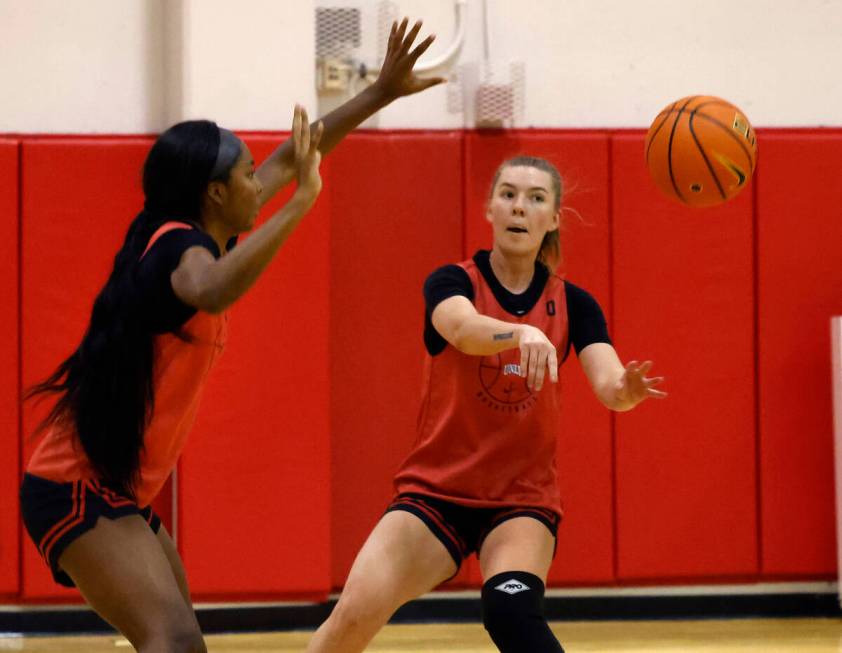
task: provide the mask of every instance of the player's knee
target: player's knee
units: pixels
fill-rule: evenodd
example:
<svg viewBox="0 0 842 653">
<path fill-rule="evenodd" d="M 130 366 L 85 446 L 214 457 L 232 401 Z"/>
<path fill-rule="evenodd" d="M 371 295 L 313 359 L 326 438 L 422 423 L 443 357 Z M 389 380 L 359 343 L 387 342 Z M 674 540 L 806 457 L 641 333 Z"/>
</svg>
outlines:
<svg viewBox="0 0 842 653">
<path fill-rule="evenodd" d="M 502 653 L 514 653 L 528 650 L 532 653 L 563 653 L 563 649 L 551 631 L 544 616 L 544 584 L 538 576 L 525 572 L 513 571 L 495 575 L 484 584 L 482 591 L 483 621 L 485 627 L 494 642 Z"/>
<path fill-rule="evenodd" d="M 174 653 L 207 653 L 207 648 L 201 632 L 193 617 L 183 611 L 178 611 L 157 624 L 151 632 L 137 648 L 140 652 L 165 650 Z"/>
<path fill-rule="evenodd" d="M 338 630 L 348 633 L 374 631 L 382 627 L 388 620 L 396 608 L 381 596 L 370 595 L 363 592 L 357 592 L 350 588 L 346 588 L 331 615 L 331 619 Z"/>
<path fill-rule="evenodd" d="M 207 648 L 203 637 L 200 631 L 197 627 L 190 628 L 184 627 L 173 633 L 173 650 L 185 653 L 207 653 Z"/>
</svg>

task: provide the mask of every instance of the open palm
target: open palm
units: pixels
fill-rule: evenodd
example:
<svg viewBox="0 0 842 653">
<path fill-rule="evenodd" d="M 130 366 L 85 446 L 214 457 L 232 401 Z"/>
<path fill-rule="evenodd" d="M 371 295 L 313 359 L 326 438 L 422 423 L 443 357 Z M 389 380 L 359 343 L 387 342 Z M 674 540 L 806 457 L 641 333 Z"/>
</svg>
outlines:
<svg viewBox="0 0 842 653">
<path fill-rule="evenodd" d="M 422 25 L 422 21 L 417 21 L 407 34 L 408 19 L 404 18 L 400 24 L 393 23 L 389 38 L 387 50 L 379 75 L 374 85 L 379 87 L 386 97 L 392 99 L 417 93 L 445 81 L 443 77 L 436 77 L 423 79 L 416 76 L 413 69 L 418 59 L 429 47 L 436 37 L 431 34 L 412 50 L 410 49 Z"/>
</svg>

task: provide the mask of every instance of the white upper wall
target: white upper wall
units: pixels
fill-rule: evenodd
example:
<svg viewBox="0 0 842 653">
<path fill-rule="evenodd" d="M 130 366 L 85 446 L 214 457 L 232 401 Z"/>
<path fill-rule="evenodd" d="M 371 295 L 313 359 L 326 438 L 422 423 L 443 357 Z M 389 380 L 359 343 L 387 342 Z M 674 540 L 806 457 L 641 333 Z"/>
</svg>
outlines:
<svg viewBox="0 0 842 653">
<path fill-rule="evenodd" d="M 0 0 L 0 133 L 150 133 L 183 118 L 208 117 L 234 129 L 274 130 L 288 128 L 294 102 L 303 102 L 315 113 L 315 7 L 331 4 L 321 0 Z M 756 126 L 842 126 L 842 88 L 836 81 L 836 69 L 842 59 L 842 0 L 707 0 L 703 3 L 650 0 L 488 0 L 489 57 L 492 62 L 523 61 L 526 67 L 524 127 L 644 127 L 665 104 L 687 94 L 715 94 L 741 106 Z M 382 128 L 457 128 L 467 124 L 462 115 L 447 112 L 447 89 L 443 86 L 386 108 L 372 125 Z M 434 57 L 446 48 L 454 32 L 454 0 L 393 0 L 397 13 L 425 18 L 425 31 L 434 31 L 439 37 L 424 58 Z M 483 60 L 482 0 L 468 0 L 466 38 L 459 63 Z M 366 12 L 376 12 L 379 0 L 358 0 Z M 354 0 L 336 0 L 336 4 L 347 7 Z"/>
<path fill-rule="evenodd" d="M 162 58 L 152 21 L 160 12 L 161 0 L 0 0 L 0 132 L 95 133 L 150 132 L 160 128 L 162 105 Z"/>
<path fill-rule="evenodd" d="M 231 129 L 269 130 L 290 129 L 294 106 L 296 102 L 315 107 L 314 62 L 315 20 L 312 2 L 296 0 L 180 0 L 183 8 L 182 73 L 182 105 L 170 107 L 168 124 L 182 119 L 209 118 Z"/>
</svg>

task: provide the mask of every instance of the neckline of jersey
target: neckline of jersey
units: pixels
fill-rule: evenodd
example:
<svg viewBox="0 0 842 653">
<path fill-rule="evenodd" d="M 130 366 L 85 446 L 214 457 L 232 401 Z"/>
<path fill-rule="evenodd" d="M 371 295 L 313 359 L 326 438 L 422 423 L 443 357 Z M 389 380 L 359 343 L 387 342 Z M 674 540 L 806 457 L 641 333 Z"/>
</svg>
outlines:
<svg viewBox="0 0 842 653">
<path fill-rule="evenodd" d="M 549 273 L 543 265 L 536 260 L 534 273 L 529 286 L 523 293 L 513 293 L 504 287 L 494 274 L 490 261 L 490 250 L 478 250 L 472 258 L 499 304 L 507 312 L 518 317 L 525 316 L 535 306 L 542 294 L 549 278 Z"/>
</svg>

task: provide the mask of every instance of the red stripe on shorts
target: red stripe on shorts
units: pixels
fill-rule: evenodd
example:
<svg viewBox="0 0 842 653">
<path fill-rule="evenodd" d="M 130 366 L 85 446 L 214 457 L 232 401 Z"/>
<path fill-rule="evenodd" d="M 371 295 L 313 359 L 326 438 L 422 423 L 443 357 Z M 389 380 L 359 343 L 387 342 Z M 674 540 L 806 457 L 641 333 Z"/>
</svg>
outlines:
<svg viewBox="0 0 842 653">
<path fill-rule="evenodd" d="M 458 534 L 447 523 L 439 512 L 422 501 L 412 497 L 404 497 L 395 503 L 399 506 L 401 503 L 410 505 L 424 512 L 452 542 L 461 553 L 463 557 L 467 555 L 467 545 Z"/>
</svg>

